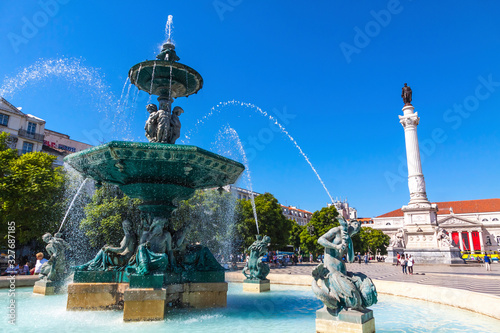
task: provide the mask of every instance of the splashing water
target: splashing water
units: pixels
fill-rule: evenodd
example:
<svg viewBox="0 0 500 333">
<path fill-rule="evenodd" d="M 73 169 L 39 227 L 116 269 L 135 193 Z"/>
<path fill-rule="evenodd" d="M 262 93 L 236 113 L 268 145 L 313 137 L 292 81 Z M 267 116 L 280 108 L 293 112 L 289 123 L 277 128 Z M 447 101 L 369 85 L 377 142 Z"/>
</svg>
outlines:
<svg viewBox="0 0 500 333">
<path fill-rule="evenodd" d="M 251 178 L 251 174 L 248 160 L 244 149 L 239 136 L 237 132 L 233 128 L 228 125 L 226 125 L 219 133 L 218 137 L 222 137 L 226 140 L 231 138 L 236 144 L 236 146 L 243 160 L 243 163 L 245 167 L 245 173 L 250 192 L 251 192 L 250 197 L 252 208 L 256 226 L 257 234 L 260 234 L 256 209 Z"/>
<path fill-rule="evenodd" d="M 266 117 L 279 127 L 282 133 L 285 134 L 298 150 L 313 171 L 323 187 L 325 191 L 330 199 L 330 202 L 335 202 L 319 174 L 312 164 L 307 156 L 303 151 L 296 141 L 289 133 L 282 124 L 279 123 L 277 119 L 263 110 L 259 107 L 251 103 L 248 103 L 235 100 L 230 101 L 222 102 L 211 108 L 209 112 L 197 121 L 193 129 L 186 132 L 185 139 L 181 140 L 183 144 L 189 141 L 193 131 L 196 132 L 200 129 L 198 128 L 205 123 L 205 121 L 216 113 L 220 113 L 222 109 L 228 106 L 240 106 L 252 109 L 262 116 Z"/>
<path fill-rule="evenodd" d="M 171 35 L 173 26 L 173 17 L 172 15 L 168 15 L 168 17 L 165 29 L 165 34 L 167 38 L 167 42 L 173 43 L 171 39 Z"/>
<path fill-rule="evenodd" d="M 124 83 L 121 94 L 120 99 L 117 99 L 106 82 L 103 74 L 97 69 L 83 64 L 84 60 L 75 58 L 63 58 L 57 59 L 41 59 L 19 71 L 16 75 L 5 78 L 0 86 L 0 95 L 7 99 L 11 98 L 20 92 L 35 85 L 44 88 L 40 83 L 50 78 L 54 78 L 58 80 L 63 80 L 71 84 L 77 84 L 83 87 L 86 92 L 83 96 L 89 96 L 97 111 L 104 113 L 105 119 L 109 120 L 112 126 L 106 133 L 101 133 L 105 142 L 104 135 L 119 138 L 130 135 L 129 111 L 127 106 L 130 87 L 127 90 L 127 85 L 131 85 L 128 79 Z"/>
</svg>

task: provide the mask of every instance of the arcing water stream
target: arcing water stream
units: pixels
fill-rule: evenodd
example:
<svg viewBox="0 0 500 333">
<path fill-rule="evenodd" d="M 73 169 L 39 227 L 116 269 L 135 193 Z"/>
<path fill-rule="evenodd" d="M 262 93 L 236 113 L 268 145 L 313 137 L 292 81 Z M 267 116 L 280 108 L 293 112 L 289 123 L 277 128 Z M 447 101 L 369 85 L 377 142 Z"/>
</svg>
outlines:
<svg viewBox="0 0 500 333">
<path fill-rule="evenodd" d="M 193 129 L 186 132 L 185 137 L 181 142 L 189 141 L 191 133 L 198 131 L 200 126 L 204 124 L 205 121 L 216 113 L 220 113 L 222 109 L 228 106 L 240 106 L 252 109 L 262 116 L 266 117 L 279 127 L 282 133 L 285 134 L 298 150 L 305 160 L 309 165 L 322 185 L 330 200 L 333 204 L 334 201 L 331 195 L 319 174 L 312 164 L 307 156 L 303 151 L 296 141 L 276 118 L 266 112 L 259 107 L 251 103 L 247 103 L 234 100 L 225 102 L 221 102 L 210 110 L 208 113 L 198 120 Z"/>
</svg>

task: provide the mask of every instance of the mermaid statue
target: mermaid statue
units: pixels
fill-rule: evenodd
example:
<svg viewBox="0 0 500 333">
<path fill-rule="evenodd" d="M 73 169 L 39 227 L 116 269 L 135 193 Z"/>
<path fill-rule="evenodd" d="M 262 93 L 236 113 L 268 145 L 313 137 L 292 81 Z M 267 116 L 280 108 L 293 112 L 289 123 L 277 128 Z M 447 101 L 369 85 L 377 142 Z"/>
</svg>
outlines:
<svg viewBox="0 0 500 333">
<path fill-rule="evenodd" d="M 339 219 L 340 225 L 331 229 L 318 239 L 318 243 L 325 248 L 324 255 L 324 263 L 319 264 L 312 272 L 314 279 L 312 284 L 312 288 L 317 297 L 324 303 L 328 311 L 332 315 L 337 316 L 340 311 L 344 309 L 349 309 L 362 310 L 378 302 L 376 289 L 371 279 L 361 273 L 352 273 L 346 271 L 346 267 L 342 259 L 345 255 L 348 262 L 354 262 L 354 251 L 351 236 L 359 232 L 360 228 L 360 222 L 354 220 L 349 223 L 340 217 Z"/>
</svg>

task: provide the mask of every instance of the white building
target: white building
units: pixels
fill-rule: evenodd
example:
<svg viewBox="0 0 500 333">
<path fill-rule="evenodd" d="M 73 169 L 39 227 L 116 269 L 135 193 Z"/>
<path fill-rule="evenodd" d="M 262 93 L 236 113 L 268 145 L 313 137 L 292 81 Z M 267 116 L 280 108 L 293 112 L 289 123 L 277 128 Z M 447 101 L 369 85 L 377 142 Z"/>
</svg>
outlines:
<svg viewBox="0 0 500 333">
<path fill-rule="evenodd" d="M 9 144 L 12 149 L 17 149 L 20 154 L 31 152 L 38 152 L 42 150 L 43 143 L 44 139 L 45 121 L 32 115 L 21 112 L 21 108 L 17 108 L 0 96 L 0 131 L 10 133 Z"/>
<path fill-rule="evenodd" d="M 57 157 L 57 160 L 53 162 L 55 166 L 61 166 L 63 163 L 63 159 L 66 155 L 92 147 L 91 145 L 70 139 L 69 135 L 64 134 L 46 129 L 44 120 L 32 115 L 23 113 L 20 107 L 17 108 L 0 96 L 0 131 L 10 133 L 9 144 L 12 149 L 17 149 L 20 154 L 43 151 Z"/>
<path fill-rule="evenodd" d="M 241 188 L 231 185 L 227 185 L 222 188 L 227 192 L 231 192 L 235 195 L 237 199 L 250 200 L 253 195 L 254 198 L 260 195 L 260 193 Z"/>
<path fill-rule="evenodd" d="M 340 216 L 347 220 L 354 219 L 358 218 L 357 217 L 357 211 L 354 207 L 350 207 L 349 204 L 345 198 L 344 201 L 336 200 L 332 203 L 327 203 L 327 207 L 332 207 L 330 206 L 334 205 Z"/>
<path fill-rule="evenodd" d="M 437 225 L 447 231 L 450 235 L 454 243 L 463 251 L 500 251 L 500 199 L 485 199 L 481 200 L 474 200 L 443 202 L 434 203 L 440 208 L 437 212 Z M 372 228 L 378 229 L 391 236 L 400 228 L 404 227 L 404 213 L 401 209 L 397 209 L 374 218 Z"/>
<path fill-rule="evenodd" d="M 282 211 L 284 216 L 294 221 L 298 224 L 302 226 L 304 226 L 309 223 L 310 219 L 311 221 L 312 213 L 310 212 L 305 210 L 299 209 L 293 206 L 287 206 L 281 205 Z"/>
</svg>

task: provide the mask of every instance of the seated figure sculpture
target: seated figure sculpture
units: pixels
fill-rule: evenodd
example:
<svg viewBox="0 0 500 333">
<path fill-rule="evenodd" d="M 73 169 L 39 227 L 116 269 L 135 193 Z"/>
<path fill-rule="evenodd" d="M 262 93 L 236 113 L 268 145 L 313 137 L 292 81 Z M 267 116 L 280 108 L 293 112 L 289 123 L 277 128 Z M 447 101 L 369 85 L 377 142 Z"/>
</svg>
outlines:
<svg viewBox="0 0 500 333">
<path fill-rule="evenodd" d="M 50 259 L 41 266 L 40 271 L 40 280 L 60 281 L 65 278 L 66 258 L 65 251 L 70 248 L 69 244 L 64 240 L 57 233 L 54 237 L 49 233 L 47 233 L 42 236 L 43 241 L 47 243 L 46 249 L 50 256 Z"/>
<path fill-rule="evenodd" d="M 324 258 L 324 263 L 319 264 L 312 272 L 314 279 L 312 284 L 312 288 L 317 297 L 324 303 L 329 313 L 335 316 L 343 309 L 350 309 L 361 310 L 373 304 L 377 303 L 377 293 L 375 287 L 370 278 L 361 273 L 354 274 L 346 271 L 346 267 L 342 258 L 345 254 L 348 262 L 353 262 L 355 255 L 351 236 L 359 232 L 360 228 L 360 223 L 355 220 L 349 224 L 341 217 L 339 218 L 340 226 L 331 229 L 325 234 L 318 239 L 318 243 L 325 247 Z"/>
<path fill-rule="evenodd" d="M 94 259 L 83 265 L 71 267 L 76 271 L 94 271 L 117 270 L 124 270 L 127 265 L 134 254 L 136 249 L 137 238 L 133 230 L 133 224 L 128 220 L 124 220 L 122 223 L 123 230 L 125 234 L 120 244 L 120 247 L 113 247 L 106 245 L 98 252 Z"/>
<path fill-rule="evenodd" d="M 250 280 L 265 280 L 270 271 L 269 267 L 266 263 L 262 261 L 264 255 L 267 254 L 267 250 L 271 240 L 270 236 L 266 236 L 256 235 L 257 240 L 249 247 L 250 256 L 243 270 L 243 274 Z"/>
</svg>

